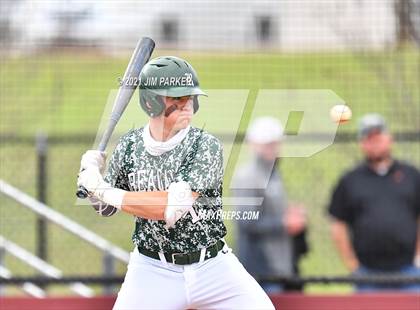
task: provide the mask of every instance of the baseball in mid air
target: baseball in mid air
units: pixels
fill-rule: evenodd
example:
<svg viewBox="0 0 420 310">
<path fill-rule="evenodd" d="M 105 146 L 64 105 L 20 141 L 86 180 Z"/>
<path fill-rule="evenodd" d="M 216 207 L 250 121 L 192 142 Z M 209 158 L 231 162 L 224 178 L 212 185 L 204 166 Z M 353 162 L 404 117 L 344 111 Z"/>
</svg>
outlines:
<svg viewBox="0 0 420 310">
<path fill-rule="evenodd" d="M 350 108 L 348 106 L 344 105 L 336 105 L 331 108 L 330 113 L 331 120 L 336 123 L 344 123 L 350 120 L 352 116 L 352 112 Z"/>
</svg>

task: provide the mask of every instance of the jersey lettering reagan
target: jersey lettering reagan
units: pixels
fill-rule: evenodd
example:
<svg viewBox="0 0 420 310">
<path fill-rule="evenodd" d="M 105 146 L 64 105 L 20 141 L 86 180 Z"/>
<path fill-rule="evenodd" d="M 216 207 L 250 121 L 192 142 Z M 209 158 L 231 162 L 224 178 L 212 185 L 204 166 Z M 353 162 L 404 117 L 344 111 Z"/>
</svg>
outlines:
<svg viewBox="0 0 420 310">
<path fill-rule="evenodd" d="M 200 210 L 212 212 L 220 212 L 222 204 L 223 156 L 222 146 L 218 139 L 206 132 L 191 126 L 189 131 L 183 141 L 172 150 L 158 156 L 151 155 L 146 151 L 143 140 L 143 128 L 132 130 L 121 138 L 111 157 L 105 180 L 115 187 L 130 191 L 166 191 L 171 183 L 183 180 L 189 183 L 192 190 L 200 194 L 193 207 L 198 215 Z M 226 228 L 220 218 L 202 218 L 193 224 L 191 214 L 187 213 L 184 217 L 177 222 L 174 228 L 166 229 L 164 221 L 152 220 L 137 217 L 135 228 L 132 239 L 135 245 L 152 251 L 170 253 L 186 253 L 198 250 L 214 243 L 226 234 Z"/>
</svg>

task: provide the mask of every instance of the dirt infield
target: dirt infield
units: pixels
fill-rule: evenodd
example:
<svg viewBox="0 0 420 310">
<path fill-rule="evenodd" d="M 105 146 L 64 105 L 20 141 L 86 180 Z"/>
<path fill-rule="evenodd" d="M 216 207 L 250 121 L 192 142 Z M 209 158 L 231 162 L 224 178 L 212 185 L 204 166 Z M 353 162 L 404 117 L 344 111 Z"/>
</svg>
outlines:
<svg viewBox="0 0 420 310">
<path fill-rule="evenodd" d="M 334 310 L 370 310 L 374 309 L 389 310 L 416 310 L 420 309 L 420 299 L 418 295 L 414 294 L 378 294 L 344 295 L 313 295 L 291 294 L 281 294 L 270 296 L 276 308 L 283 310 L 304 310 L 311 309 Z M 84 298 L 72 297 L 50 298 L 41 299 L 19 297 L 7 298 L 0 298 L 0 308 L 3 310 L 66 310 L 74 309 L 83 310 L 103 310 L 112 309 L 115 299 L 114 295 L 107 297 Z"/>
</svg>

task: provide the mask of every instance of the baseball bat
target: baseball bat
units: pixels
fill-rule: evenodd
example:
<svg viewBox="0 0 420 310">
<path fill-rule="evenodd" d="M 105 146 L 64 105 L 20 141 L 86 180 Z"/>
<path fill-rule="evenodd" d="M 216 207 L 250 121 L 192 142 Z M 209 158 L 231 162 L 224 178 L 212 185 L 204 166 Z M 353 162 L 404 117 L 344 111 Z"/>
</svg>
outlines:
<svg viewBox="0 0 420 310">
<path fill-rule="evenodd" d="M 143 37 L 137 44 L 123 77 L 116 97 L 113 106 L 108 123 L 99 143 L 97 150 L 102 152 L 105 150 L 111 136 L 117 124 L 128 104 L 133 94 L 139 83 L 139 75 L 144 65 L 148 62 L 155 47 L 155 43 L 151 38 Z M 82 199 L 88 197 L 88 192 L 84 187 L 80 186 L 77 191 L 76 196 Z"/>
</svg>

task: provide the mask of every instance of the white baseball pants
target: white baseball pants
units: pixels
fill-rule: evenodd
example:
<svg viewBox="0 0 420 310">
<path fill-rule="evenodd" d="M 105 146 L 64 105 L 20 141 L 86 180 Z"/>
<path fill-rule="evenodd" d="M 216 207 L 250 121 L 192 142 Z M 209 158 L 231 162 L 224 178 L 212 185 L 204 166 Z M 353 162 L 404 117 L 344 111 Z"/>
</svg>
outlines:
<svg viewBox="0 0 420 310">
<path fill-rule="evenodd" d="M 136 249 L 131 253 L 126 275 L 115 304 L 113 310 L 162 309 L 215 309 L 219 310 L 226 309 L 274 309 L 272 302 L 255 280 L 245 269 L 229 248 L 227 246 L 215 257 L 205 261 L 189 265 L 177 265 L 150 258 L 141 254 Z"/>
</svg>

